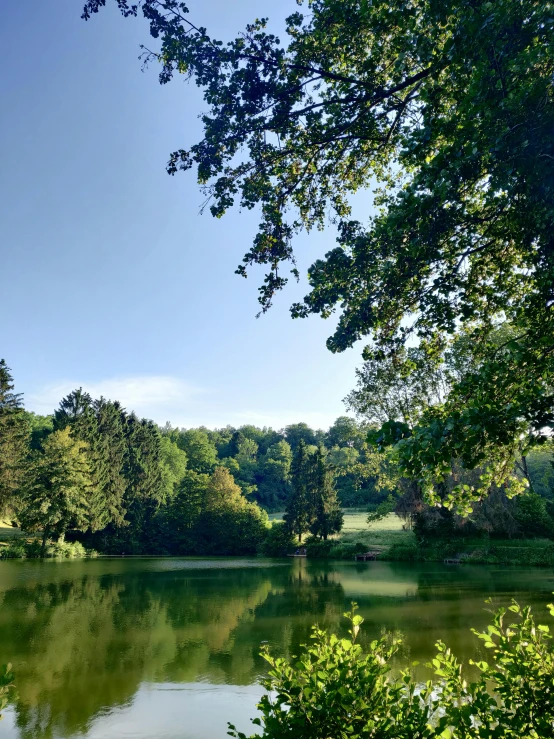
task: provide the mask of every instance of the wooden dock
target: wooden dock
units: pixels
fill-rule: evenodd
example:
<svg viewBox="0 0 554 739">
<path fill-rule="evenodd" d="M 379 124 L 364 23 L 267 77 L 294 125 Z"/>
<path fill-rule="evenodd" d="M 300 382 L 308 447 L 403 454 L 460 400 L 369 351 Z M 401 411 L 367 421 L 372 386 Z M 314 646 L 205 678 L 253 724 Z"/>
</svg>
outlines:
<svg viewBox="0 0 554 739">
<path fill-rule="evenodd" d="M 467 553 L 459 553 L 454 556 L 444 559 L 444 564 L 460 564 L 468 560 L 470 555 Z"/>
<path fill-rule="evenodd" d="M 354 555 L 354 561 L 375 561 L 379 552 L 373 551 L 368 551 L 370 552 L 361 553 Z"/>
</svg>

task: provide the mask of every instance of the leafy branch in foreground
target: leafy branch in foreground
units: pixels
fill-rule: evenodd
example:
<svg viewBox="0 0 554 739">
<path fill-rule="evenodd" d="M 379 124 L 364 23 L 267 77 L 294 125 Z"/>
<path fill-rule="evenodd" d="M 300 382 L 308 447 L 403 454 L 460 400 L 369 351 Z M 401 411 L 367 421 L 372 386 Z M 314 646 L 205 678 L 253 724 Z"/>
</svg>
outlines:
<svg viewBox="0 0 554 739">
<path fill-rule="evenodd" d="M 543 739 L 554 736 L 554 652 L 548 625 L 536 625 L 529 608 L 513 602 L 509 609 L 499 609 L 494 615 L 492 623 L 484 633 L 474 632 L 491 654 L 491 661 L 470 662 L 479 672 L 478 680 L 467 681 L 462 666 L 442 641 L 437 644 L 437 654 L 430 665 L 436 677 L 423 684 L 415 682 L 409 670 L 393 673 L 390 662 L 400 644 L 399 638 L 387 637 L 372 642 L 367 655 L 355 641 L 363 619 L 355 614 L 356 606 L 346 616 L 351 624 L 348 640 L 314 627 L 311 645 L 306 646 L 303 653 L 290 661 L 272 656 L 266 647 L 262 654 L 271 667 L 269 675 L 262 683 L 268 692 L 257 705 L 262 717 L 253 720 L 264 739 L 282 739 L 295 736 L 304 739 L 493 739 Z M 229 735 L 238 739 L 248 739 L 231 724 Z M 508 623 L 508 616 L 516 618 L 515 623 Z"/>
<path fill-rule="evenodd" d="M 529 428 L 535 436 L 554 423 L 554 130 L 554 16 L 551 3 L 537 0 L 422 0 L 341 0 L 310 0 L 309 14 L 293 13 L 286 21 L 287 44 L 267 31 L 266 19 L 254 21 L 240 36 L 224 44 L 190 19 L 187 5 L 176 0 L 115 0 L 123 15 L 144 14 L 160 49 L 144 51 L 146 59 L 161 63 L 160 82 L 167 83 L 175 72 L 185 74 L 203 88 L 208 110 L 203 114 L 204 136 L 200 142 L 170 155 L 168 173 L 195 168 L 213 216 L 220 217 L 233 205 L 262 210 L 259 230 L 238 271 L 243 276 L 252 263 L 268 268 L 259 298 L 264 311 L 287 281 L 281 268 L 289 261 L 294 276 L 298 277 L 291 240 L 301 229 L 322 228 L 329 218 L 339 226 L 338 245 L 309 269 L 310 294 L 292 309 L 293 316 L 341 314 L 328 347 L 338 352 L 369 336 L 366 358 L 393 358 L 409 337 L 415 337 L 431 350 L 462 327 L 470 337 L 481 362 L 453 390 L 451 398 L 420 422 L 400 449 L 406 473 L 423 482 L 426 492 L 460 451 L 473 468 L 495 448 L 494 480 L 499 483 L 508 476 L 514 449 Z M 376 187 L 372 216 L 365 224 L 351 220 L 350 197 L 354 192 Z M 515 332 L 501 350 L 489 337 L 493 327 L 506 321 Z M 87 19 L 106 4 L 106 0 L 87 0 L 83 15 Z"/>
</svg>

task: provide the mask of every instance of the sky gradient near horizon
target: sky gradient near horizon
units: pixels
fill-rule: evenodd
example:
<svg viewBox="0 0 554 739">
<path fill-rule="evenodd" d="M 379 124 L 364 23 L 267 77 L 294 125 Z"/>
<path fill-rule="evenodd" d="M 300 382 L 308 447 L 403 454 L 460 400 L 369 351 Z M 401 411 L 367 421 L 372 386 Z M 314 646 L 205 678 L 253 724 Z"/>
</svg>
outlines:
<svg viewBox="0 0 554 739">
<path fill-rule="evenodd" d="M 299 238 L 296 244 L 302 280 L 279 295 L 271 312 L 257 319 L 257 289 L 263 275 L 256 269 L 246 281 L 233 273 L 255 234 L 257 214 L 232 211 L 219 221 L 198 212 L 202 199 L 193 171 L 171 178 L 164 171 L 169 152 L 200 139 L 198 115 L 206 107 L 196 86 L 179 79 L 160 87 L 155 68 L 141 73 L 138 44 L 151 40 L 144 20 L 121 19 L 113 3 L 87 23 L 80 19 L 82 0 L 26 1 L 0 7 L 0 46 L 3 100 L 0 133 L 3 144 L 3 165 L 0 180 L 0 244 L 3 314 L 0 347 L 29 410 L 51 413 L 66 393 L 81 385 L 94 395 L 120 400 L 126 408 L 159 422 L 180 426 L 269 425 L 277 428 L 302 420 L 316 427 L 326 427 L 345 410 L 341 400 L 355 384 L 354 368 L 361 363 L 359 347 L 335 356 L 324 347 L 335 321 L 316 318 L 292 321 L 287 308 L 307 292 L 306 270 L 313 261 L 334 246 L 334 229 Z M 239 33 L 249 21 L 262 15 L 281 21 L 298 7 L 294 0 L 232 3 L 190 0 L 191 17 L 224 41 Z"/>
</svg>

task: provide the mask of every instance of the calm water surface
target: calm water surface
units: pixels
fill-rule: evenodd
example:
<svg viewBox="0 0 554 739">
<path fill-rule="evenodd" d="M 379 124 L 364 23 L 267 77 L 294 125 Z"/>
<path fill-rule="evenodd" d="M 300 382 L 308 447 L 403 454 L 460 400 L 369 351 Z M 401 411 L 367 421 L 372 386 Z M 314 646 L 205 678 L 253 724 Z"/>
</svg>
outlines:
<svg viewBox="0 0 554 739">
<path fill-rule="evenodd" d="M 531 604 L 543 619 L 554 588 L 554 571 L 535 569 L 378 563 L 315 563 L 304 560 L 187 559 L 146 559 L 67 562 L 0 562 L 0 662 L 13 662 L 18 694 L 0 722 L 1 739 L 225 739 L 227 720 L 247 731 L 261 690 L 257 683 L 265 668 L 259 655 L 260 643 L 267 640 L 275 652 L 290 656 L 306 641 L 313 623 L 336 630 L 345 628 L 341 616 L 355 599 L 364 618 L 363 639 L 370 641 L 385 629 L 401 631 L 406 643 L 398 664 L 429 660 L 440 637 L 462 658 L 478 658 L 480 647 L 469 626 L 484 628 L 488 621 L 484 600 L 492 597 L 494 606 L 508 603 L 512 597 Z"/>
</svg>

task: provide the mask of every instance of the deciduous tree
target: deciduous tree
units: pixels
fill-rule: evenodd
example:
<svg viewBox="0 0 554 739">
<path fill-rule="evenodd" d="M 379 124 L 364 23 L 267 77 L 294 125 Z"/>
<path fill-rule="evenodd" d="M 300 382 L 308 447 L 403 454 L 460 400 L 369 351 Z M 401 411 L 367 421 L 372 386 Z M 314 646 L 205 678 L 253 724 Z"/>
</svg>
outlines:
<svg viewBox="0 0 554 739">
<path fill-rule="evenodd" d="M 90 524 L 89 505 L 89 497 L 93 488 L 91 468 L 84 443 L 72 437 L 69 428 L 55 431 L 46 438 L 42 452 L 36 452 L 32 457 L 26 473 L 26 481 L 22 500 L 18 515 L 22 528 L 28 531 L 42 531 L 42 553 L 44 554 L 47 538 L 52 535 L 57 538 L 64 535 L 68 528 L 86 530 Z"/>
<path fill-rule="evenodd" d="M 204 139 L 169 155 L 169 174 L 195 166 L 212 214 L 218 218 L 234 205 L 262 210 L 259 230 L 238 271 L 244 275 L 251 264 L 264 264 L 268 272 L 259 293 L 263 311 L 270 307 L 274 294 L 287 283 L 286 262 L 297 278 L 292 241 L 299 230 L 324 226 L 329 213 L 338 226 L 338 245 L 309 269 L 310 294 L 292 308 L 293 316 L 341 314 L 327 347 L 339 352 L 368 336 L 365 358 L 393 358 L 410 337 L 416 337 L 431 352 L 462 325 L 469 334 L 481 361 L 456 387 L 446 402 L 422 419 L 402 441 L 400 458 L 406 474 L 421 480 L 426 492 L 443 476 L 452 456 L 462 457 L 466 466 L 478 466 L 488 455 L 496 481 L 508 478 L 521 437 L 530 427 L 535 436 L 554 423 L 554 173 L 553 19 L 550 4 L 533 0 L 456 0 L 412 2 L 405 0 L 311 0 L 308 15 L 297 11 L 286 20 L 287 43 L 268 32 L 265 18 L 254 22 L 237 38 L 225 43 L 210 37 L 179 0 L 115 0 L 123 15 L 136 15 L 141 8 L 160 47 L 144 50 L 145 59 L 160 62 L 162 84 L 181 72 L 205 89 Z M 369 222 L 352 221 L 350 195 L 369 188 L 375 190 Z M 516 334 L 500 348 L 490 337 L 491 328 L 507 320 Z M 105 0 L 87 0 L 83 15 L 87 19 L 105 4 Z"/>
</svg>

